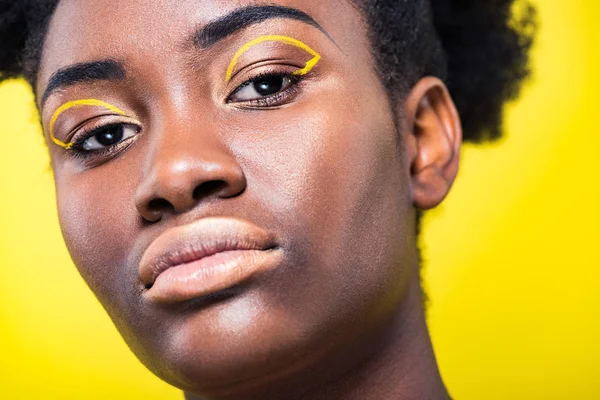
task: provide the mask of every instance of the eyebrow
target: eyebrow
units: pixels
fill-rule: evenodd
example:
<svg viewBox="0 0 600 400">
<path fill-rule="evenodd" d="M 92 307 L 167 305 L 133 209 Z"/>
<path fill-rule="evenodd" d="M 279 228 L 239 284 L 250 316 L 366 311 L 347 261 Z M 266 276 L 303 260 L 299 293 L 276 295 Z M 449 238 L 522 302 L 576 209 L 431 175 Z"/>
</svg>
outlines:
<svg viewBox="0 0 600 400">
<path fill-rule="evenodd" d="M 297 9 L 288 7 L 272 5 L 266 5 L 262 6 L 250 6 L 238 9 L 206 25 L 195 34 L 195 41 L 200 47 L 205 48 L 211 47 L 220 41 L 249 26 L 271 19 L 280 18 L 284 18 L 296 20 L 306 23 L 318 29 L 322 32 L 331 40 L 333 40 L 320 24 L 315 21 L 311 16 Z"/>
<path fill-rule="evenodd" d="M 111 59 L 75 64 L 59 70 L 52 75 L 42 97 L 41 101 L 42 107 L 47 100 L 54 92 L 79 83 L 90 82 L 105 80 L 124 80 L 126 76 L 125 68 L 119 61 Z"/>
</svg>

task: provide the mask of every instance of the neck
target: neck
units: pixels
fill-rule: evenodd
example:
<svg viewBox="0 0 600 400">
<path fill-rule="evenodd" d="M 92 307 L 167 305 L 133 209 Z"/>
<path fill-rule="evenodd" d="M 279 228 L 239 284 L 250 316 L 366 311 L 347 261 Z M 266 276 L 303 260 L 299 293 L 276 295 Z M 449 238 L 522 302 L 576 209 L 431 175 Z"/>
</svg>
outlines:
<svg viewBox="0 0 600 400">
<path fill-rule="evenodd" d="M 358 357 L 346 348 L 334 362 L 335 356 L 321 368 L 317 366 L 311 368 L 312 379 L 305 375 L 294 377 L 284 382 L 278 382 L 271 387 L 258 389 L 253 393 L 239 394 L 233 397 L 227 396 L 227 400 L 239 399 L 286 400 L 330 400 L 334 399 L 355 400 L 414 400 L 421 399 L 444 400 L 450 399 L 439 373 L 425 320 L 420 283 L 418 279 L 414 279 L 409 285 L 407 297 L 398 311 L 397 316 L 386 328 L 371 339 L 371 345 Z M 200 397 L 186 392 L 186 400 L 222 400 L 216 398 Z M 334 376 L 331 371 L 338 371 Z M 329 378 L 323 380 L 324 375 Z"/>
</svg>

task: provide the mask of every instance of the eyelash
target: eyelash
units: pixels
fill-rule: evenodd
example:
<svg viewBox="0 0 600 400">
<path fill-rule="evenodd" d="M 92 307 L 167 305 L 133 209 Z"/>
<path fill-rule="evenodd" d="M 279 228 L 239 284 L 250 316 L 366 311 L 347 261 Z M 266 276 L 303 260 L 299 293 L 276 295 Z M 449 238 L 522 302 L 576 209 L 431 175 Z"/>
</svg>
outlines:
<svg viewBox="0 0 600 400">
<path fill-rule="evenodd" d="M 132 138 L 127 139 L 115 144 L 99 150 L 85 150 L 84 145 L 87 140 L 109 129 L 126 125 L 133 126 L 135 124 L 119 122 L 115 122 L 92 128 L 83 128 L 81 134 L 76 135 L 79 136 L 73 140 L 73 144 L 69 150 L 69 153 L 74 157 L 84 159 L 88 159 L 94 157 L 102 158 L 102 157 L 110 155 L 115 152 L 125 149 Z M 139 131 L 139 127 L 136 129 Z"/>
<path fill-rule="evenodd" d="M 242 108 L 272 108 L 280 106 L 288 102 L 298 94 L 301 84 L 307 76 L 293 75 L 295 74 L 284 72 L 264 72 L 256 75 L 247 80 L 230 93 L 226 101 L 229 104 L 235 104 Z M 272 78 L 281 78 L 289 78 L 292 84 L 287 88 L 275 94 L 269 95 L 256 99 L 236 102 L 231 100 L 231 97 L 240 91 L 253 83 Z"/>
<path fill-rule="evenodd" d="M 298 95 L 300 83 L 307 77 L 281 72 L 264 72 L 258 74 L 247 80 L 236 88 L 227 98 L 226 103 L 231 104 L 235 104 L 242 108 L 273 108 L 285 104 Z M 74 140 L 69 152 L 73 157 L 82 159 L 99 158 L 103 158 L 126 148 L 131 138 L 99 150 L 84 150 L 84 143 L 96 135 L 106 130 L 124 125 L 134 125 L 118 122 L 116 123 L 111 123 L 92 128 L 83 128 L 81 133 Z M 287 78 L 291 80 L 291 85 L 285 89 L 277 93 L 259 98 L 245 101 L 232 101 L 231 97 L 248 86 L 256 82 L 271 78 Z"/>
</svg>

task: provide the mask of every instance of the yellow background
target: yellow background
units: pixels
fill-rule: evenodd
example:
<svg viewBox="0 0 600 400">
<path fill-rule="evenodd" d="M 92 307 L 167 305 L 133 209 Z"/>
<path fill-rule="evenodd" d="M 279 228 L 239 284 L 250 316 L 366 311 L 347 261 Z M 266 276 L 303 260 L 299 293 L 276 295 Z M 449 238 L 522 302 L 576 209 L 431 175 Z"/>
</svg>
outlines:
<svg viewBox="0 0 600 400">
<path fill-rule="evenodd" d="M 428 318 L 443 377 L 455 399 L 600 399 L 600 190 L 599 169 L 600 135 L 597 122 L 600 106 L 600 3 L 596 0 L 538 0 L 541 26 L 534 54 L 535 76 L 524 92 L 522 98 L 507 109 L 507 136 L 498 144 L 464 148 L 460 178 L 445 205 L 428 215 L 423 238 L 425 283 L 430 299 Z M 0 313 L 0 399 L 180 399 L 182 394 L 155 378 L 134 358 L 72 265 L 61 238 L 57 224 L 51 172 L 28 89 L 23 83 L 12 81 L 0 87 Z"/>
</svg>

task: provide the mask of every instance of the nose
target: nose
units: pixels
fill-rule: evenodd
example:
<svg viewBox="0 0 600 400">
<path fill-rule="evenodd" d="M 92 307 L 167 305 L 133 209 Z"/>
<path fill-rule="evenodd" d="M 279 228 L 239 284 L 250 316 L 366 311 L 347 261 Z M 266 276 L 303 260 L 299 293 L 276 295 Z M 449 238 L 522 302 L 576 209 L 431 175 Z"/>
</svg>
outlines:
<svg viewBox="0 0 600 400">
<path fill-rule="evenodd" d="M 185 143 L 181 144 L 165 143 L 155 147 L 149 159 L 149 169 L 136 190 L 135 201 L 138 212 L 144 219 L 150 222 L 157 222 L 169 214 L 181 214 L 194 208 L 198 203 L 209 200 L 230 198 L 240 194 L 246 189 L 246 177 L 241 167 L 234 157 L 219 143 L 210 144 L 207 140 L 200 143 Z"/>
</svg>

